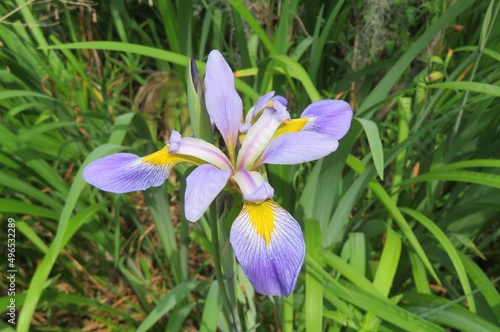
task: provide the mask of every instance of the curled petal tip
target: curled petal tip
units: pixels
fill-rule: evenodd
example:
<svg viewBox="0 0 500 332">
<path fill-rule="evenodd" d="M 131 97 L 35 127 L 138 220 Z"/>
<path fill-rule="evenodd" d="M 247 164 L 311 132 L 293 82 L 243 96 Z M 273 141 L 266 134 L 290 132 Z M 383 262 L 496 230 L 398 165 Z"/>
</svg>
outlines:
<svg viewBox="0 0 500 332">
<path fill-rule="evenodd" d="M 172 130 L 171 135 L 169 141 L 169 152 L 172 153 L 173 153 L 177 152 L 180 146 L 181 140 L 181 134 L 175 130 Z"/>
</svg>

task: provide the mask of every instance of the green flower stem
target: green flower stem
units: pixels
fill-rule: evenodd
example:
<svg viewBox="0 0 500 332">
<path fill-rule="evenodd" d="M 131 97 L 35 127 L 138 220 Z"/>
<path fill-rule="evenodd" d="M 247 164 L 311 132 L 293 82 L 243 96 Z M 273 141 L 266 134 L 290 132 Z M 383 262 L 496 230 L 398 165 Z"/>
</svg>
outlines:
<svg viewBox="0 0 500 332">
<path fill-rule="evenodd" d="M 231 246 L 229 244 L 223 249 L 222 253 L 223 257 L 227 264 L 223 263 L 226 282 L 228 286 L 229 297 L 229 301 L 231 305 L 232 313 L 236 326 L 241 328 L 241 323 L 239 315 L 238 307 L 238 303 L 235 290 L 235 280 L 236 272 L 235 274 L 236 264 Z"/>
<path fill-rule="evenodd" d="M 236 297 L 232 297 L 234 303 L 231 303 L 230 299 L 226 290 L 222 269 L 221 267 L 220 252 L 218 237 L 219 234 L 218 229 L 218 220 L 216 210 L 216 205 L 214 202 L 210 208 L 210 220 L 212 240 L 213 255 L 215 271 L 217 280 L 219 285 L 219 289 L 225 305 L 227 313 L 231 313 L 232 319 L 232 327 L 233 331 L 242 331 L 241 323 L 239 317 L 237 306 Z M 234 294 L 234 280 L 229 284 L 232 288 L 232 294 Z M 234 279 L 234 272 L 233 275 L 231 279 Z"/>
<path fill-rule="evenodd" d="M 282 304 L 282 322 L 283 332 L 292 332 L 293 330 L 293 303 L 294 293 L 292 292 L 289 296 L 288 298 L 281 298 Z"/>
</svg>

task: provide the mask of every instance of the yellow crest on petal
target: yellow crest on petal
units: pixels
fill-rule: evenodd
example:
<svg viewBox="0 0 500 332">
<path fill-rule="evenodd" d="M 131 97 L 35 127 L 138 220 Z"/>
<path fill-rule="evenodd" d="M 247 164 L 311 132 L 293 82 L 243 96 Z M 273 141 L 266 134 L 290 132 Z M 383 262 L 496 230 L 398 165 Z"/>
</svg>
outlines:
<svg viewBox="0 0 500 332">
<path fill-rule="evenodd" d="M 242 212 L 248 214 L 249 219 L 253 225 L 256 232 L 264 238 L 267 244 L 269 244 L 271 240 L 271 236 L 275 227 L 275 221 L 274 202 L 271 200 L 267 200 L 261 203 L 246 202 L 243 208 Z"/>
<path fill-rule="evenodd" d="M 172 167 L 181 162 L 186 162 L 198 165 L 204 164 L 205 162 L 197 158 L 190 156 L 178 154 L 169 154 L 169 146 L 167 145 L 162 149 L 153 153 L 142 158 L 141 161 L 145 163 L 150 163 L 158 166 L 165 165 L 169 165 Z"/>
<path fill-rule="evenodd" d="M 301 118 L 297 119 L 285 120 L 276 131 L 273 137 L 274 138 L 275 138 L 281 135 L 294 132 L 298 132 L 302 131 L 302 130 L 309 120 L 308 118 Z"/>
</svg>

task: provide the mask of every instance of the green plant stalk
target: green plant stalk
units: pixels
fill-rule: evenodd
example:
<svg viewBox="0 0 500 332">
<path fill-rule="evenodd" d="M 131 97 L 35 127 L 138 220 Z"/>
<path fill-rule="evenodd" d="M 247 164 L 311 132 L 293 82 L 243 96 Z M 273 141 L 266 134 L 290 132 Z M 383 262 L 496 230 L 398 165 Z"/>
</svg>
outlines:
<svg viewBox="0 0 500 332">
<path fill-rule="evenodd" d="M 409 132 L 409 122 L 411 114 L 411 98 L 407 97 L 401 97 L 398 101 L 398 130 L 397 143 L 400 144 L 406 140 L 408 136 Z M 399 189 L 395 189 L 399 184 L 403 177 L 404 164 L 406 159 L 406 150 L 402 150 L 397 156 L 395 160 L 393 183 L 393 192 L 391 197 L 395 204 L 398 205 L 399 195 Z"/>
<path fill-rule="evenodd" d="M 496 1 L 492 0 L 485 15 L 486 15 L 485 20 L 482 27 L 478 50 L 478 54 L 472 70 L 469 82 L 473 82 L 480 61 L 489 36 L 492 29 L 494 25 L 495 20 L 499 12 L 500 4 L 497 4 L 494 15 L 492 15 L 494 2 Z M 453 129 L 453 141 L 458 133 L 458 132 L 463 114 L 464 108 L 468 101 L 469 91 L 466 90 L 455 125 Z"/>
<path fill-rule="evenodd" d="M 292 292 L 288 298 L 282 298 L 282 331 L 285 332 L 293 332 L 293 313 L 294 315 L 293 307 L 294 293 Z"/>
<path fill-rule="evenodd" d="M 237 311 L 237 303 L 231 303 L 231 302 L 225 287 L 223 274 L 221 266 L 220 255 L 219 243 L 218 238 L 218 220 L 216 212 L 216 204 L 212 203 L 210 210 L 210 225 L 211 229 L 212 243 L 214 266 L 217 280 L 219 285 L 219 289 L 224 302 L 226 308 L 225 313 L 227 316 L 230 313 L 232 317 L 233 331 L 242 331 L 241 323 L 239 319 L 239 315 Z M 234 287 L 233 288 L 233 294 L 234 292 Z M 233 282 L 233 287 L 234 285 L 234 280 Z M 234 273 L 233 276 L 234 279 Z"/>
</svg>

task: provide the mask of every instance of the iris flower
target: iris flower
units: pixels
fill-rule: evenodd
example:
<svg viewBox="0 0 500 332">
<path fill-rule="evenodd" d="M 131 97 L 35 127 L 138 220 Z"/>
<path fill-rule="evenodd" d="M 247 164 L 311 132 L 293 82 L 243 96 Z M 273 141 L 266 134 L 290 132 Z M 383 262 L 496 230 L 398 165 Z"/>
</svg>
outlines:
<svg viewBox="0 0 500 332">
<path fill-rule="evenodd" d="M 206 67 L 205 88 L 205 101 L 207 110 L 225 142 L 227 155 L 217 147 L 199 138 L 183 137 L 176 131 L 171 132 L 169 144 L 155 153 L 142 157 L 127 153 L 113 154 L 90 163 L 84 170 L 83 177 L 87 182 L 102 190 L 117 193 L 125 193 L 160 186 L 167 178 L 172 168 L 179 163 L 186 162 L 197 166 L 186 179 L 185 202 L 185 217 L 193 222 L 201 218 L 211 203 L 224 188 L 242 193 L 244 201 L 242 210 L 231 226 L 229 239 L 239 263 L 257 292 L 262 294 L 288 296 L 293 290 L 304 259 L 305 246 L 301 227 L 295 219 L 272 199 L 274 190 L 258 170 L 265 164 L 297 164 L 322 158 L 337 149 L 339 139 L 343 137 L 349 129 L 352 117 L 352 109 L 346 102 L 337 100 L 325 100 L 314 102 L 306 108 L 299 119 L 291 119 L 281 96 L 273 98 L 273 92 L 261 97 L 243 122 L 242 100 L 235 89 L 233 72 L 220 53 L 214 50 L 209 55 Z M 243 141 L 239 142 L 240 130 L 245 133 Z"/>
</svg>

